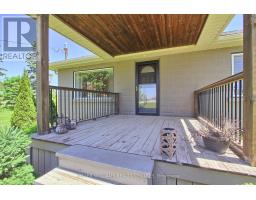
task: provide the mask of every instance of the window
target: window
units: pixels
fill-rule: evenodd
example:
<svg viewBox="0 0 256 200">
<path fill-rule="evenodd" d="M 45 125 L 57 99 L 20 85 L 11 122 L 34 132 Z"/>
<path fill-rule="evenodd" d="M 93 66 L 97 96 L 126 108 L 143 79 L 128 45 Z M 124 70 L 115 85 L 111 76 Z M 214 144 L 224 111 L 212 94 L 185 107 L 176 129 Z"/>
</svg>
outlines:
<svg viewBox="0 0 256 200">
<path fill-rule="evenodd" d="M 234 53 L 236 54 L 232 54 L 232 75 L 235 74 L 239 73 L 243 71 L 243 53 Z"/>
<path fill-rule="evenodd" d="M 113 92 L 113 68 L 106 68 L 102 69 L 99 69 L 82 71 L 78 71 L 74 73 L 74 87 L 77 88 L 82 89 L 93 90 L 109 92 Z"/>
<path fill-rule="evenodd" d="M 243 53 L 236 53 L 232 54 L 232 75 L 239 73 L 243 71 Z M 240 94 L 240 89 L 238 88 L 241 88 L 241 96 L 243 96 L 243 82 L 240 82 L 238 81 L 235 86 L 235 83 L 233 83 L 233 98 L 238 98 Z M 241 83 L 241 87 L 240 85 Z M 234 99 L 233 101 L 235 101 Z"/>
</svg>

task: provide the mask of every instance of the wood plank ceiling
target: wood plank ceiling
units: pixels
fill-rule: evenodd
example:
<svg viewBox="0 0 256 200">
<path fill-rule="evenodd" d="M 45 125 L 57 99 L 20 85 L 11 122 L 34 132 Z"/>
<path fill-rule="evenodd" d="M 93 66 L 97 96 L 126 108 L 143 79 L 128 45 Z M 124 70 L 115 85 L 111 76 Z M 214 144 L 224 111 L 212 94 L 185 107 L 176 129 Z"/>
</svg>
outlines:
<svg viewBox="0 0 256 200">
<path fill-rule="evenodd" d="M 163 14 L 159 15 L 147 14 L 146 15 L 138 14 L 134 15 L 130 14 L 100 15 L 96 14 L 90 15 L 73 15 L 59 14 L 54 16 L 56 16 L 66 24 L 83 35 L 108 53 L 113 56 L 146 51 L 196 44 L 205 23 L 208 15 L 204 14 L 200 15 L 201 14 L 179 14 Z"/>
</svg>

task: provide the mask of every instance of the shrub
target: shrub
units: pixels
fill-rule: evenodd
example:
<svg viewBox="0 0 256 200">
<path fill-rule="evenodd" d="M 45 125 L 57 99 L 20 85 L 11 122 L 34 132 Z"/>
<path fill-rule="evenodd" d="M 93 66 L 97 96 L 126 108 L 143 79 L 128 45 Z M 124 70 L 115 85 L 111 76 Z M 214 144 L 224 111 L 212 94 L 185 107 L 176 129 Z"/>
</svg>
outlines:
<svg viewBox="0 0 256 200">
<path fill-rule="evenodd" d="M 37 123 L 35 122 L 33 123 L 28 127 L 23 130 L 25 134 L 29 135 L 30 136 L 32 134 L 37 132 Z"/>
<path fill-rule="evenodd" d="M 51 97 L 50 102 L 49 117 L 49 121 L 51 125 L 52 125 L 57 122 L 58 115 L 57 112 L 57 108 L 55 103 L 53 99 Z"/>
<path fill-rule="evenodd" d="M 21 79 L 19 91 L 14 109 L 14 111 L 11 118 L 11 125 L 19 128 L 24 129 L 31 126 L 31 124 L 35 122 L 36 116 L 36 111 L 34 103 L 30 84 L 30 81 L 26 72 L 24 72 L 22 79 Z"/>
<path fill-rule="evenodd" d="M 10 127 L 1 127 L 0 130 L 0 185 L 7 184 L 32 184 L 34 179 L 32 166 L 26 163 L 27 156 L 26 151 L 28 147 L 31 142 L 30 137 L 22 131 L 16 128 Z"/>
<path fill-rule="evenodd" d="M 1 107 L 13 110 L 16 100 L 16 99 L 18 95 L 20 82 L 20 78 L 19 76 L 15 76 L 15 77 L 6 78 L 2 83 L 1 86 L 1 90 L 0 94 L 1 98 L 0 105 Z"/>
</svg>

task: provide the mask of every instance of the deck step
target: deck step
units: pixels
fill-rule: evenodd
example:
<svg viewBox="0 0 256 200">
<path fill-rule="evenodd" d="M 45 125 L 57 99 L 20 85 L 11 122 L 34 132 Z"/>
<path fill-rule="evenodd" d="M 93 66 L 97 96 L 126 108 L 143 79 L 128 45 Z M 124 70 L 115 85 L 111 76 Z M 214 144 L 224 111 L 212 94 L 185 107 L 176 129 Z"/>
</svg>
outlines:
<svg viewBox="0 0 256 200">
<path fill-rule="evenodd" d="M 68 147 L 56 153 L 59 161 L 59 167 L 65 169 L 79 173 L 89 177 L 96 177 L 108 181 L 114 182 L 118 184 L 152 184 L 152 174 L 154 165 L 154 161 L 150 157 L 113 151 L 78 145 Z"/>
<path fill-rule="evenodd" d="M 77 173 L 68 171 L 63 169 L 58 168 L 54 168 L 54 169 L 42 176 L 35 180 L 34 184 L 37 185 L 107 185 L 111 184 L 111 183 L 96 179 L 95 178 L 87 177 Z"/>
</svg>

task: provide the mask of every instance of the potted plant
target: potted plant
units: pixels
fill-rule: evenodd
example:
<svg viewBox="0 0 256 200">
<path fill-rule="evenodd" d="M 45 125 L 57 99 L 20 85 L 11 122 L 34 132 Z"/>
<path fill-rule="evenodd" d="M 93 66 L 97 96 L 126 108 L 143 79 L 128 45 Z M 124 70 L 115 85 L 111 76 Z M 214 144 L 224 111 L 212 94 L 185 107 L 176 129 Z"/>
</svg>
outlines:
<svg viewBox="0 0 256 200">
<path fill-rule="evenodd" d="M 216 129 L 210 126 L 209 124 L 205 126 L 202 126 L 199 132 L 199 136 L 200 134 L 202 138 L 205 146 L 208 149 L 218 153 L 223 154 L 226 152 L 230 145 L 232 140 L 236 134 L 240 131 L 236 122 L 232 122 L 229 120 L 225 120 L 222 126 L 221 130 Z"/>
</svg>

